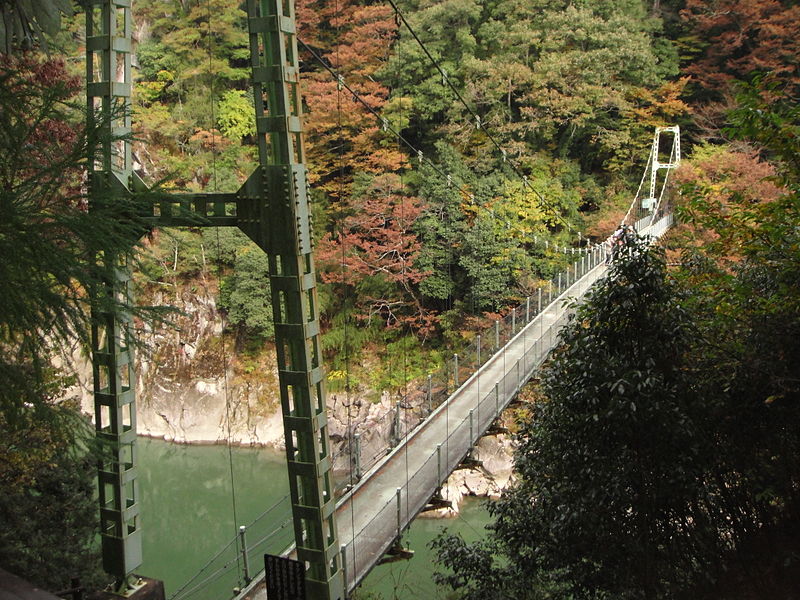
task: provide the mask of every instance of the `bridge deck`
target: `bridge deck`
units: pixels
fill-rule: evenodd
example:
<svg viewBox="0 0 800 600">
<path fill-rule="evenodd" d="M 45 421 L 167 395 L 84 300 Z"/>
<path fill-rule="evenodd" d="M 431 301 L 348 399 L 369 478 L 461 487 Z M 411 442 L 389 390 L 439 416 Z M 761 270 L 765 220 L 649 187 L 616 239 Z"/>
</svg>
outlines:
<svg viewBox="0 0 800 600">
<path fill-rule="evenodd" d="M 569 315 L 562 305 L 566 297 L 580 297 L 606 271 L 606 267 L 600 263 L 569 288 L 533 319 L 507 344 L 476 372 L 380 463 L 373 467 L 352 491 L 342 498 L 337 507 L 336 517 L 339 536 L 346 562 L 347 589 L 353 590 L 397 538 L 398 531 L 405 529 L 470 450 L 542 362 L 557 338 L 557 332 Z"/>
<path fill-rule="evenodd" d="M 581 298 L 596 281 L 605 275 L 607 269 L 598 255 L 596 264 L 530 321 L 499 351 L 466 381 L 419 426 L 408 434 L 396 448 L 364 475 L 360 482 L 338 501 L 336 512 L 337 527 L 343 555 L 348 593 L 353 590 L 377 563 L 397 538 L 424 507 L 432 496 L 540 365 L 556 342 L 558 330 L 569 318 L 566 298 Z M 667 215 L 649 227 L 646 218 L 637 223 L 640 233 L 659 237 L 672 225 L 672 215 Z M 261 600 L 265 597 L 264 587 L 250 585 L 248 597 Z M 253 583 L 263 579 L 263 571 Z"/>
</svg>

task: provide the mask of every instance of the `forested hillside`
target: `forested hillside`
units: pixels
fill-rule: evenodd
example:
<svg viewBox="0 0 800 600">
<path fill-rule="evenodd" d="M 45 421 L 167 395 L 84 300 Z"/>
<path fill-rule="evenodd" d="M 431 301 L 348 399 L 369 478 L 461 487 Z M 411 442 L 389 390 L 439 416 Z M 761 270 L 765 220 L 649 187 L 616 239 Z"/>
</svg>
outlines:
<svg viewBox="0 0 800 600">
<path fill-rule="evenodd" d="M 673 38 L 693 31 L 674 6 L 650 6 L 638 1 L 579 4 L 569 2 L 465 1 L 402 3 L 398 9 L 382 2 L 302 2 L 297 5 L 303 77 L 306 140 L 314 201 L 318 264 L 323 282 L 323 305 L 329 366 L 336 371 L 344 369 L 344 356 L 357 365 L 362 352 L 418 363 L 454 336 L 473 335 L 462 329 L 481 325 L 483 316 L 499 314 L 532 293 L 564 263 L 554 248 L 576 246 L 605 237 L 626 208 L 642 172 L 654 126 L 689 122 L 688 79 L 679 72 L 681 45 Z M 252 170 L 254 121 L 248 80 L 245 14 L 235 1 L 190 2 L 140 1 L 135 6 L 138 69 L 135 96 L 136 154 L 141 170 L 153 181 L 166 178 L 167 185 L 194 190 L 235 190 Z M 243 348 L 252 339 L 269 340 L 272 326 L 263 305 L 267 282 L 257 280 L 257 253 L 247 252 L 245 237 L 239 236 L 238 248 L 220 255 L 223 273 L 219 300 Z M 174 253 L 173 269 L 189 280 L 199 267 L 202 235 L 183 235 L 163 241 L 164 253 Z M 390 384 L 388 374 L 363 382 L 378 389 Z M 408 148 L 412 146 L 440 167 L 435 169 Z M 151 281 L 170 276 L 151 271 Z M 401 20 L 405 18 L 424 49 Z M 237 275 L 224 275 L 236 265 Z"/>
<path fill-rule="evenodd" d="M 614 267 L 627 288 L 603 287 L 564 335 L 565 344 L 545 374 L 540 404 L 521 426 L 520 487 L 496 506 L 496 525 L 483 546 L 440 541 L 443 580 L 469 598 L 583 598 L 758 597 L 758 584 L 776 582 L 768 597 L 781 597 L 797 580 L 798 401 L 798 119 L 800 6 L 785 0 L 296 0 L 306 148 L 312 195 L 328 388 L 375 399 L 435 370 L 450 352 L 539 288 L 568 262 L 566 251 L 605 239 L 625 213 L 640 181 L 655 126 L 681 125 L 684 162 L 668 192 L 684 225 L 667 243 L 667 258 L 642 252 L 637 262 Z M 0 325 L 0 484 L 0 563 L 52 589 L 67 587 L 66 577 L 89 564 L 83 550 L 59 559 L 64 571 L 47 570 L 46 550 L 59 545 L 32 532 L 61 528 L 58 515 L 31 509 L 42 496 L 75 503 L 73 549 L 92 539 L 91 449 L 71 408 L 58 400 L 71 380 L 52 364 L 68 365 L 73 344 L 86 346 L 91 325 L 85 294 L 105 276 L 86 267 L 85 254 L 103 237 L 125 248 L 145 227 L 87 213 L 82 177 L 92 130 L 84 128 L 80 90 L 85 33 L 80 5 L 66 0 L 31 0 L 4 4 L 0 26 L 0 284 L 4 291 Z M 240 0 L 134 0 L 134 167 L 146 181 L 169 190 L 236 191 L 257 165 L 246 14 Z M 231 371 L 246 389 L 272 385 L 272 326 L 266 258 L 237 230 L 149 230 L 137 247 L 136 285 L 141 303 L 178 306 L 164 323 L 143 310 L 136 323 L 159 341 L 150 357 L 155 373 L 184 378 Z M 222 313 L 212 336 L 192 328 L 200 306 Z M 543 511 L 530 515 L 533 497 L 543 499 Z M 93 562 L 85 580 L 101 581 Z M 262 393 L 265 411 L 275 399 Z"/>
<path fill-rule="evenodd" d="M 400 3 L 397 12 L 387 2 L 301 1 L 297 3 L 307 146 L 315 209 L 318 267 L 321 272 L 328 363 L 335 372 L 344 369 L 344 356 L 354 364 L 365 350 L 391 364 L 402 351 L 405 360 L 416 364 L 450 338 L 474 335 L 462 330 L 530 295 L 563 265 L 553 248 L 601 240 L 611 232 L 629 203 L 644 167 L 654 126 L 682 124 L 684 151 L 704 142 L 725 150 L 724 111 L 733 103 L 730 82 L 761 68 L 792 81 L 793 9 L 776 2 L 739 3 L 661 2 L 457 1 Z M 149 180 L 189 190 L 235 190 L 254 167 L 252 99 L 248 81 L 246 22 L 243 8 L 230 0 L 191 2 L 141 0 L 135 4 L 138 71 L 135 90 L 136 159 Z M 259 280 L 258 253 L 249 253 L 245 237 L 225 232 L 231 251 L 219 254 L 212 272 L 222 269 L 219 305 L 227 310 L 227 327 L 238 335 L 239 347 L 258 347 L 271 333 L 266 280 Z M 175 254 L 172 272 L 190 280 L 201 265 L 201 235 L 181 235 L 163 241 L 163 252 Z M 374 388 L 386 387 L 392 378 L 388 374 L 363 382 Z M 756 160 L 749 148 L 735 147 L 736 161 Z M 434 169 L 409 149 L 413 146 L 440 168 Z"/>
</svg>

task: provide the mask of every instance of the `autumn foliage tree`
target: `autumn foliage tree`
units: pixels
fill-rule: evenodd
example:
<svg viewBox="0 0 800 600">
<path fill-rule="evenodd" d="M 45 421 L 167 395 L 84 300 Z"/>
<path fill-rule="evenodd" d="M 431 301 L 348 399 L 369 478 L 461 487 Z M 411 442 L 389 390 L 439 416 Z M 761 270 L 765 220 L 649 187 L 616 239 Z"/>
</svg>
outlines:
<svg viewBox="0 0 800 600">
<path fill-rule="evenodd" d="M 800 7 L 793 2 L 774 0 L 718 0 L 711 2 L 700 0 L 687 0 L 685 8 L 681 12 L 682 19 L 692 27 L 694 35 L 704 48 L 699 58 L 686 68 L 686 73 L 694 78 L 700 97 L 719 100 L 723 94 L 730 91 L 730 85 L 733 80 L 746 80 L 754 71 L 769 72 L 791 84 L 795 90 L 800 83 L 800 74 L 797 69 L 797 57 L 800 52 L 800 41 L 797 34 L 797 24 L 800 19 Z"/>
<path fill-rule="evenodd" d="M 303 84 L 304 100 L 306 107 L 305 131 L 312 184 L 337 201 L 345 188 L 351 184 L 355 173 L 379 174 L 399 171 L 406 163 L 405 156 L 398 148 L 391 133 L 387 133 L 378 117 L 389 98 L 389 89 L 374 76 L 388 58 L 397 27 L 389 7 L 380 5 L 364 5 L 344 0 L 333 9 L 330 2 L 324 7 L 312 2 L 301 2 L 298 8 L 301 34 L 309 35 L 307 43 L 311 49 L 301 52 L 306 72 Z M 343 77 L 343 82 L 338 81 L 320 64 L 318 58 Z M 370 108 L 359 102 L 347 88 L 357 93 Z M 315 30 L 307 20 L 317 25 Z"/>
<path fill-rule="evenodd" d="M 388 174 L 374 178 L 362 192 L 355 194 L 346 214 L 340 220 L 340 230 L 324 236 L 318 254 L 323 272 L 323 281 L 337 285 L 342 295 L 357 294 L 357 317 L 364 322 L 375 322 L 388 329 L 409 327 L 423 338 L 431 334 L 435 323 L 435 315 L 423 306 L 417 286 L 427 275 L 418 265 L 421 243 L 412 229 L 422 210 L 422 203 L 419 198 L 408 196 L 397 176 Z"/>
</svg>

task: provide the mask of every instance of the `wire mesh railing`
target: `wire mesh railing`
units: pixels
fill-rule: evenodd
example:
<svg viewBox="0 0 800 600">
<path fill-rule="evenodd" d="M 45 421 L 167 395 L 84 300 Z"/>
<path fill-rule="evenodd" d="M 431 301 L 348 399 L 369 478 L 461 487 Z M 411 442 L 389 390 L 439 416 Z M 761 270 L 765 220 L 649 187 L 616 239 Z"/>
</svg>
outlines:
<svg viewBox="0 0 800 600">
<path fill-rule="evenodd" d="M 344 463 L 350 466 L 348 474 L 337 482 L 336 489 L 340 494 L 377 465 L 401 442 L 404 436 L 398 434 L 397 429 L 405 431 L 405 425 L 409 420 L 407 411 L 412 411 L 416 417 L 414 427 L 418 427 L 466 381 L 479 370 L 516 335 L 585 275 L 603 264 L 607 258 L 602 246 L 596 246 L 575 256 L 575 260 L 563 271 L 557 274 L 552 280 L 544 282 L 529 296 L 472 338 L 453 348 L 451 356 L 442 367 L 431 372 L 424 379 L 410 382 L 391 410 L 390 417 L 393 421 L 391 443 L 381 448 L 374 449 L 367 455 L 361 455 L 361 445 L 346 437 L 334 454 L 334 459 L 343 458 Z M 348 436 L 359 434 L 358 427 L 353 427 Z"/>
<path fill-rule="evenodd" d="M 415 401 L 397 404 L 396 411 L 415 410 L 424 417 L 412 426 L 410 420 L 394 412 L 388 417 L 395 420 L 398 444 L 372 451 L 368 457 L 350 456 L 358 446 L 348 439 L 334 454 L 334 458 L 348 457 L 351 466 L 358 464 L 360 479 L 351 474 L 342 481 L 348 485 L 337 506 L 341 558 L 347 589 L 353 590 L 409 525 L 502 411 L 545 360 L 557 340 L 560 328 L 565 325 L 571 312 L 565 302 L 566 298 L 581 298 L 596 281 L 605 275 L 608 257 L 602 246 L 597 246 L 579 256 L 571 265 L 482 332 L 463 346 L 444 367 L 430 374 L 425 380 L 409 385 L 405 398 Z M 289 498 L 285 497 L 247 528 L 247 542 L 241 558 L 285 551 L 293 541 Z M 232 541 L 208 566 L 169 600 L 205 598 L 199 591 L 210 582 L 235 571 L 238 560 L 236 543 Z M 637 231 L 658 238 L 673 224 L 672 214 L 644 216 L 637 224 Z"/>
<path fill-rule="evenodd" d="M 530 312 L 528 301 L 523 304 L 525 317 L 519 321 L 511 312 L 499 326 L 499 338 L 506 341 L 501 350 L 485 360 L 475 361 L 480 365 L 450 397 L 433 409 L 431 415 L 407 437 L 405 452 L 414 455 L 408 478 L 391 476 L 389 462 L 402 462 L 403 450 L 397 449 L 381 464 L 376 466 L 374 479 L 382 478 L 391 483 L 368 494 L 367 508 L 362 500 L 356 512 L 348 502 L 357 502 L 353 493 L 339 505 L 341 550 L 348 590 L 354 588 L 411 522 L 524 384 L 544 361 L 557 339 L 559 329 L 567 323 L 571 310 L 563 301 L 569 297 L 581 298 L 595 282 L 605 274 L 605 253 L 598 253 L 583 264 L 574 267 L 568 278 L 564 274 L 556 296 L 548 303 Z M 652 224 L 642 223 L 642 232 L 658 238 L 672 223 L 672 215 L 667 215 Z M 439 428 L 444 434 L 437 437 L 430 420 L 444 421 Z M 353 525 L 342 527 L 349 517 Z"/>
<path fill-rule="evenodd" d="M 293 533 L 290 498 L 287 494 L 263 512 L 246 526 L 241 526 L 239 530 L 224 547 L 208 560 L 204 566 L 170 596 L 169 600 L 215 600 L 220 597 L 230 597 L 231 591 L 249 582 L 255 572 L 249 568 L 249 561 L 251 556 L 261 556 L 265 553 L 280 553 L 293 543 Z"/>
<path fill-rule="evenodd" d="M 477 397 L 480 400 L 466 410 L 459 411 L 446 426 L 447 433 L 426 457 L 415 456 L 418 463 L 409 479 L 401 481 L 399 486 L 366 521 L 357 524 L 350 536 L 341 546 L 349 590 L 356 586 L 374 564 L 374 557 L 380 557 L 406 528 L 427 503 L 432 493 L 440 487 L 472 447 L 505 407 L 510 399 L 517 394 L 522 384 L 541 363 L 549 351 L 550 345 L 542 340 L 555 338 L 555 333 L 566 321 L 568 313 L 564 312 L 555 317 L 534 337 L 534 327 L 518 332 L 515 350 L 506 350 L 506 364 L 499 367 L 503 375 L 496 381 L 489 380 Z M 448 420 L 447 411 L 438 411 L 438 418 Z M 480 389 L 480 380 L 473 380 L 470 385 Z M 346 516 L 347 508 L 341 507 L 342 515 Z"/>
</svg>

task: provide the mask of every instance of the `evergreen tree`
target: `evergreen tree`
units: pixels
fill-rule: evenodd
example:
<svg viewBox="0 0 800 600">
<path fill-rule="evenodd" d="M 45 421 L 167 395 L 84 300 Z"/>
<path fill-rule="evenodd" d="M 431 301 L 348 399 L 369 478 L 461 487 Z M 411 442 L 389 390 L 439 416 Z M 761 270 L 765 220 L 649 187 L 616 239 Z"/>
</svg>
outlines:
<svg viewBox="0 0 800 600">
<path fill-rule="evenodd" d="M 790 598 L 797 586 L 796 552 L 800 441 L 797 404 L 800 393 L 795 375 L 799 346 L 797 195 L 797 107 L 778 83 L 769 81 L 746 87 L 739 99 L 741 107 L 731 113 L 729 134 L 755 143 L 775 164 L 772 171 L 751 156 L 735 160 L 747 169 L 741 173 L 718 168 L 720 153 L 703 148 L 685 186 L 681 218 L 695 227 L 697 249 L 686 250 L 678 279 L 666 279 L 662 252 L 641 247 L 615 261 L 609 277 L 598 284 L 561 333 L 561 344 L 542 374 L 542 396 L 521 425 L 516 463 L 521 482 L 489 510 L 496 519 L 485 542 L 471 546 L 454 537 L 437 540 L 440 562 L 453 571 L 439 578 L 471 598 L 611 597 L 616 598 Z"/>
<path fill-rule="evenodd" d="M 29 418 L 46 416 L 49 405 L 38 391 L 54 353 L 69 354 L 76 342 L 88 344 L 90 294 L 107 280 L 108 274 L 92 253 L 99 248 L 120 256 L 132 250 L 146 230 L 138 205 L 140 198 L 115 198 L 113 204 L 100 197 L 90 212 L 82 179 L 91 148 L 97 143 L 100 131 L 87 131 L 80 122 L 85 110 L 71 102 L 80 87 L 79 80 L 66 74 L 63 61 L 27 54 L 16 56 L 0 56 L 0 255 L 7 258 L 0 263 L 0 286 L 4 291 L 0 298 L 0 378 L 5 382 L 0 391 L 0 408 L 10 426 Z M 32 414 L 25 406 L 35 407 Z"/>
<path fill-rule="evenodd" d="M 0 566 L 38 586 L 53 592 L 71 587 L 71 580 L 76 577 L 87 590 L 103 589 L 112 580 L 101 571 L 100 550 L 96 542 L 99 526 L 97 503 L 95 497 L 96 457 L 89 447 L 74 443 L 76 429 L 89 436 L 89 424 L 75 416 L 78 410 L 77 402 L 63 402 L 60 389 L 68 382 L 49 376 L 39 389 L 40 396 L 62 413 L 63 420 L 28 420 L 24 426 L 13 425 L 0 413 L 0 502 Z"/>
<path fill-rule="evenodd" d="M 705 451 L 698 400 L 684 374 L 684 356 L 690 328 L 687 314 L 679 305 L 675 287 L 666 280 L 663 254 L 638 242 L 630 255 L 614 263 L 609 277 L 599 283 L 560 334 L 560 345 L 542 376 L 542 397 L 522 424 L 514 463 L 521 482 L 489 509 L 495 519 L 488 542 L 469 549 L 455 539 L 440 539 L 437 543 L 441 562 L 455 573 L 439 577 L 444 582 L 469 589 L 468 598 L 540 598 L 551 587 L 579 598 L 673 598 L 700 569 L 709 569 L 708 550 L 716 545 L 716 531 L 703 528 L 708 519 L 700 486 L 698 455 Z M 477 564 L 492 554 L 498 555 L 483 578 Z"/>
<path fill-rule="evenodd" d="M 0 565 L 53 591 L 68 587 L 70 577 L 81 576 L 88 587 L 100 583 L 96 550 L 97 508 L 93 496 L 96 455 L 86 441 L 91 430 L 77 414 L 78 407 L 62 400 L 62 390 L 67 384 L 52 365 L 57 361 L 70 368 L 74 350 L 89 348 L 92 303 L 102 311 L 123 309 L 118 300 L 98 293 L 113 276 L 96 258 L 100 249 L 115 257 L 131 253 L 146 230 L 139 198 L 93 196 L 90 207 L 85 192 L 85 173 L 103 130 L 84 127 L 85 108 L 73 101 L 81 82 L 67 74 L 63 62 L 31 52 L 0 56 L 0 257 L 0 381 L 0 485 L 3 491 L 0 503 Z M 138 317 L 149 313 L 139 309 Z M 104 124 L 99 114 L 96 123 Z"/>
</svg>

